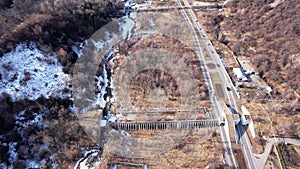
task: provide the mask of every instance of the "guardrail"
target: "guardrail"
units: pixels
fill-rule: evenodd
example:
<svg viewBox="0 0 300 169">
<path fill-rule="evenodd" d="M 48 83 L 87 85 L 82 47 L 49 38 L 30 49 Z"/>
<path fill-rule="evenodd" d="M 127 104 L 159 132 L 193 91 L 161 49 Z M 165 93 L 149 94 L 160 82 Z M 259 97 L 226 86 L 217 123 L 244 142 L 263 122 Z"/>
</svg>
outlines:
<svg viewBox="0 0 300 169">
<path fill-rule="evenodd" d="M 115 128 L 121 130 L 169 130 L 191 129 L 196 128 L 210 128 L 219 126 L 223 125 L 223 122 L 219 120 L 215 119 L 211 119 L 207 120 L 194 120 L 178 121 L 174 121 L 154 122 L 132 122 L 122 123 L 116 122 L 118 123 L 111 123 L 110 125 Z"/>
<path fill-rule="evenodd" d="M 187 6 L 174 6 L 164 7 L 148 8 L 143 8 L 131 9 L 133 8 L 127 9 L 127 11 L 132 12 L 136 11 L 137 12 L 146 12 L 151 11 L 153 12 L 166 11 L 178 9 L 178 10 L 187 9 L 202 9 L 215 8 L 219 9 L 224 7 L 223 6 L 222 4 L 212 4 L 208 5 L 203 5 Z"/>
</svg>

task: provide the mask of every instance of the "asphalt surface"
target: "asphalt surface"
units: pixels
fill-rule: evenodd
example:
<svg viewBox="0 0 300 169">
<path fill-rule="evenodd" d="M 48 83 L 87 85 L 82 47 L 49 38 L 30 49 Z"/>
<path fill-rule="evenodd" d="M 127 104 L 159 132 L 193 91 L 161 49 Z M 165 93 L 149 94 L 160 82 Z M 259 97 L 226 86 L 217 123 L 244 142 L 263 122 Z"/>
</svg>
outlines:
<svg viewBox="0 0 300 169">
<path fill-rule="evenodd" d="M 212 72 L 205 66 L 209 61 L 205 59 L 201 48 L 199 43 L 199 39 L 204 42 L 203 44 L 209 53 L 210 57 L 216 65 L 223 65 L 218 54 L 202 28 L 192 8 L 189 8 L 185 10 L 182 10 L 182 14 L 188 24 L 190 24 L 194 32 L 195 38 L 197 42 L 196 46 L 200 52 L 199 58 L 204 62 L 202 66 L 204 74 L 205 79 L 208 83 L 208 88 L 210 92 L 210 97 L 212 101 L 212 107 L 215 111 L 216 118 L 226 118 L 225 114 L 220 104 L 220 100 L 215 96 L 220 96 L 225 94 L 214 90 L 214 86 L 215 82 L 213 80 L 207 72 Z M 248 136 L 243 125 L 240 123 L 236 126 L 237 128 L 244 155 L 245 161 L 247 162 L 248 168 L 253 169 L 260 168 L 264 166 L 270 151 L 273 144 L 280 142 L 283 142 L 298 145 L 300 144 L 300 139 L 279 138 L 275 138 L 271 139 L 267 142 L 266 148 L 264 153 L 260 155 L 254 154 L 252 151 L 252 146 Z M 232 82 L 226 70 L 223 66 L 218 66 L 215 68 L 221 79 L 223 88 L 222 92 L 225 92 L 230 106 L 237 111 L 238 109 L 234 95 L 234 91 L 236 95 L 238 95 Z M 224 156 L 227 164 L 233 168 L 237 168 L 230 144 L 229 131 L 227 122 L 224 127 L 220 127 L 220 133 L 223 145 L 225 152 Z M 185 6 L 190 6 L 187 0 L 183 0 Z M 178 0 L 178 5 L 182 5 L 180 0 Z M 198 31 L 201 36 L 197 36 L 196 31 Z M 226 90 L 227 86 L 228 87 L 234 90 Z M 185 12 L 186 10 L 188 14 Z M 226 122 L 228 121 L 225 119 Z"/>
<path fill-rule="evenodd" d="M 182 9 L 180 11 L 186 22 L 191 28 L 193 32 L 195 40 L 195 49 L 198 56 L 201 62 L 201 68 L 203 72 L 204 78 L 207 84 L 212 104 L 212 110 L 216 113 L 211 114 L 211 118 L 225 119 L 225 126 L 219 127 L 221 139 L 225 153 L 224 156 L 224 162 L 232 168 L 237 168 L 235 160 L 233 154 L 230 141 L 229 134 L 229 130 L 226 117 L 220 102 L 223 101 L 217 96 L 222 96 L 222 99 L 226 99 L 229 103 L 230 107 L 237 111 L 238 109 L 234 95 L 234 91 L 236 95 L 238 95 L 232 82 L 226 70 L 223 66 L 217 66 L 214 68 L 208 68 L 206 65 L 210 63 L 214 63 L 216 65 L 223 65 L 218 54 L 202 28 L 195 14 L 192 9 L 195 7 L 186 0 L 182 0 L 183 4 L 182 5 L 181 0 L 177 0 L 178 8 Z M 244 155 L 245 161 L 247 162 L 248 168 L 254 169 L 258 168 L 263 167 L 266 160 L 269 154 L 271 148 L 273 144 L 284 141 L 283 138 L 279 138 L 268 140 L 264 154 L 256 154 L 252 153 L 252 147 L 247 134 L 245 131 L 244 126 L 240 123 L 236 126 L 238 132 Z M 209 73 L 217 73 L 221 81 L 222 90 L 215 90 L 214 87 L 216 83 Z M 293 144 L 299 145 L 300 140 L 285 139 L 285 142 Z M 203 46 L 209 53 L 209 59 L 205 58 L 202 50 Z M 158 10 L 169 10 L 175 7 L 161 7 L 163 8 Z M 223 5 L 227 5 L 231 0 L 227 0 Z M 228 86 L 230 88 L 234 90 L 226 90 Z M 201 35 L 199 37 L 197 33 Z"/>
<path fill-rule="evenodd" d="M 181 10 L 181 12 L 185 20 L 191 27 L 194 33 L 196 47 L 196 51 L 199 58 L 203 63 L 201 66 L 204 76 L 205 79 L 208 84 L 208 89 L 210 93 L 210 97 L 212 102 L 212 108 L 215 112 L 215 116 L 220 119 L 225 119 L 226 122 L 226 116 L 218 100 L 217 101 L 216 93 L 213 86 L 213 82 L 208 72 L 209 70 L 206 65 L 206 61 L 204 57 L 202 49 L 201 50 L 200 40 L 204 42 L 206 44 L 206 48 L 210 51 L 211 49 L 216 54 L 215 50 L 211 44 L 201 26 L 198 22 L 197 18 L 194 13 L 192 9 L 186 9 L 188 13 L 188 15 L 185 10 Z M 229 131 L 228 126 L 225 122 L 225 126 L 221 127 L 219 127 L 220 131 L 220 134 L 224 150 L 225 151 L 224 156 L 225 160 L 223 161 L 232 168 L 237 168 L 231 147 L 229 135 Z M 220 65 L 222 65 L 223 64 L 210 53 L 211 57 L 212 60 L 216 63 Z M 218 70 L 223 82 L 223 74 L 221 74 L 221 70 Z M 185 0 L 184 1 L 184 5 L 189 6 L 189 3 Z M 179 0 L 177 2 L 179 6 L 183 6 Z M 201 35 L 201 36 L 196 35 L 197 30 Z M 203 39 L 198 39 L 201 38 Z"/>
</svg>

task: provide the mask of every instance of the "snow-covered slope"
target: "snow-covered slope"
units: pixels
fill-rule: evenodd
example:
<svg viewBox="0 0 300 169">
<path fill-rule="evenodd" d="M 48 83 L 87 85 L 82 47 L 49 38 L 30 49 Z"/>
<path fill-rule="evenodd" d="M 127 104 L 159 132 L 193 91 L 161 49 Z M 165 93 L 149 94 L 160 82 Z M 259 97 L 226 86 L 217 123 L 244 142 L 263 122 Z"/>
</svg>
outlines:
<svg viewBox="0 0 300 169">
<path fill-rule="evenodd" d="M 62 72 L 62 67 L 58 61 L 56 55 L 53 53 L 44 54 L 38 49 L 34 43 L 30 43 L 29 45 L 23 44 L 19 44 L 14 51 L 12 51 L 4 55 L 0 60 L 0 94 L 6 93 L 10 95 L 13 101 L 24 99 L 35 100 L 42 96 L 47 98 L 50 96 L 56 96 L 64 98 L 70 95 L 69 94 L 68 90 L 64 90 L 68 87 L 67 83 L 69 79 L 68 75 Z"/>
<path fill-rule="evenodd" d="M 3 135 L 0 135 L 0 146 L 8 148 L 8 152 L 5 154 L 1 154 L 4 158 L 0 160 L 0 168 L 9 169 L 17 168 L 32 169 L 36 169 L 45 168 L 46 162 L 48 167 L 55 168 L 59 168 L 54 155 L 46 142 L 41 137 L 41 131 L 45 132 L 44 128 L 47 126 L 43 122 L 43 112 L 41 112 L 39 107 L 32 106 L 25 109 L 14 116 L 15 120 L 15 124 L 14 129 L 17 133 L 21 140 L 15 140 L 7 139 L 7 133 Z M 45 112 L 50 112 L 45 106 L 43 108 Z M 3 160 L 7 154 L 8 159 L 7 161 Z M 24 147 L 28 147 L 28 150 L 24 149 Z"/>
</svg>

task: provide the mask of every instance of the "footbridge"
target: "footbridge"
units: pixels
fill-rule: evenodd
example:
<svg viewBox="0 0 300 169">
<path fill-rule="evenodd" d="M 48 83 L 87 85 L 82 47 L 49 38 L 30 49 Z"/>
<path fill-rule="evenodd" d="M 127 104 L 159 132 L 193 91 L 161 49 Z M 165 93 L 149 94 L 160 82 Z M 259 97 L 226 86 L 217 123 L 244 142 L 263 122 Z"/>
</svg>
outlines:
<svg viewBox="0 0 300 169">
<path fill-rule="evenodd" d="M 116 128 L 116 129 L 129 131 L 130 130 L 177 130 L 184 129 L 203 128 L 210 128 L 224 125 L 224 122 L 217 119 L 207 119 L 205 120 L 194 120 L 174 121 L 167 121 L 147 122 L 127 122 L 121 123 L 123 122 L 111 123 L 112 127 Z"/>
</svg>

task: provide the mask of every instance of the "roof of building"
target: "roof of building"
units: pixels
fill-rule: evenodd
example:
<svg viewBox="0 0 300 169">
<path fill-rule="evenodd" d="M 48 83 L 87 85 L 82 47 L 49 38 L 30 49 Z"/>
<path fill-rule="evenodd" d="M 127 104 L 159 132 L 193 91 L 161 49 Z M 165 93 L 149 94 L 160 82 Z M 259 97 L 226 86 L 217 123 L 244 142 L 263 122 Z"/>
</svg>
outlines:
<svg viewBox="0 0 300 169">
<path fill-rule="evenodd" d="M 243 115 L 250 115 L 249 111 L 248 111 L 244 105 L 242 105 L 241 108 Z"/>
<path fill-rule="evenodd" d="M 245 73 L 242 68 L 243 67 L 238 67 L 240 68 L 233 68 L 233 71 L 235 75 L 236 75 L 238 79 L 247 80 L 246 74 Z"/>
</svg>

